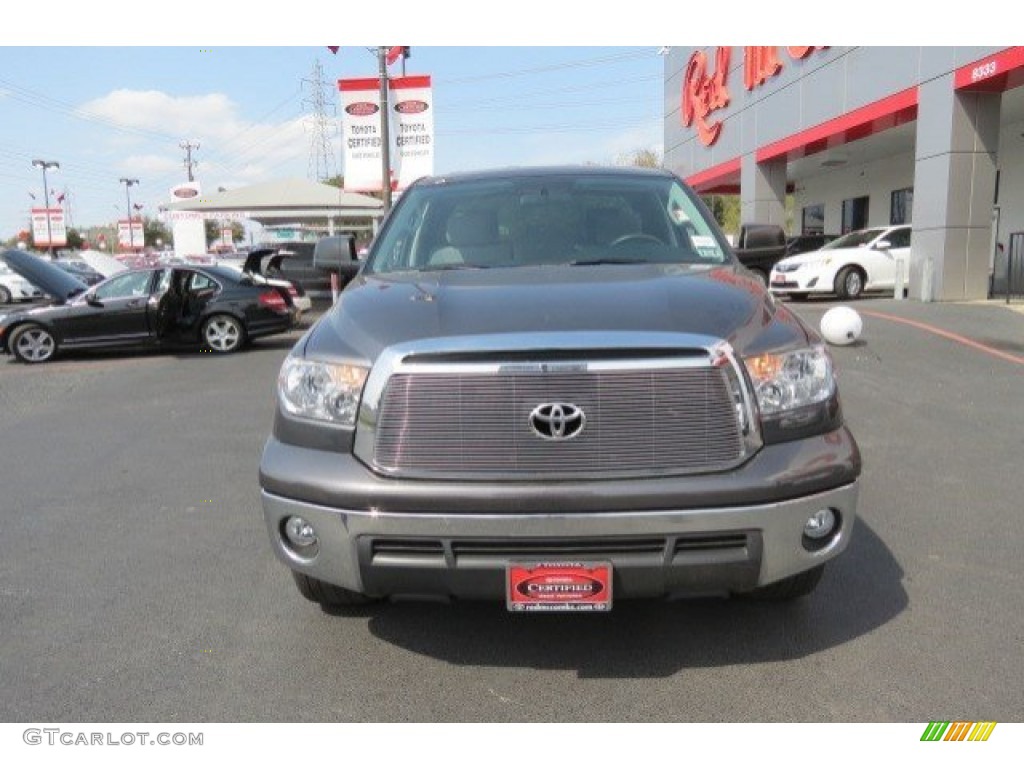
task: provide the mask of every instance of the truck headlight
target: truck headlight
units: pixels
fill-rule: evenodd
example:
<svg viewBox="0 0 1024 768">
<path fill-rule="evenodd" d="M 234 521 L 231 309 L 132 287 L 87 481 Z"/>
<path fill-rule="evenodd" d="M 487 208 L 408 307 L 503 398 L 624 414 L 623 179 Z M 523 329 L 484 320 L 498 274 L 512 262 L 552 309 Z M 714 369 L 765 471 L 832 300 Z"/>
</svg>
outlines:
<svg viewBox="0 0 1024 768">
<path fill-rule="evenodd" d="M 767 354 L 746 358 L 744 362 L 753 384 L 762 416 L 770 416 L 794 409 L 823 402 L 832 397 L 836 389 L 831 358 L 824 346 L 817 345 L 813 347 L 780 354 Z"/>
<path fill-rule="evenodd" d="M 278 380 L 278 392 L 281 405 L 288 414 L 310 419 L 326 421 L 343 426 L 354 426 L 363 388 L 368 372 L 364 367 L 288 357 L 282 366 Z"/>
</svg>

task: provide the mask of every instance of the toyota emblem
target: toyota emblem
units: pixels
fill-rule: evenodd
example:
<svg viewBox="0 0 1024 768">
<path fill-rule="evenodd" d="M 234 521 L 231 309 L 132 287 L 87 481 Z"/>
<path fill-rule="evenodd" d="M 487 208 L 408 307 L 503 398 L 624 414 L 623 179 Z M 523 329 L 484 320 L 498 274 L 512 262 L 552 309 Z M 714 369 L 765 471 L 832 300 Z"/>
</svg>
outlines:
<svg viewBox="0 0 1024 768">
<path fill-rule="evenodd" d="M 582 409 L 572 403 L 544 403 L 534 408 L 529 417 L 530 426 L 534 433 L 545 440 L 567 440 L 577 437 L 583 430 L 586 419 Z"/>
</svg>

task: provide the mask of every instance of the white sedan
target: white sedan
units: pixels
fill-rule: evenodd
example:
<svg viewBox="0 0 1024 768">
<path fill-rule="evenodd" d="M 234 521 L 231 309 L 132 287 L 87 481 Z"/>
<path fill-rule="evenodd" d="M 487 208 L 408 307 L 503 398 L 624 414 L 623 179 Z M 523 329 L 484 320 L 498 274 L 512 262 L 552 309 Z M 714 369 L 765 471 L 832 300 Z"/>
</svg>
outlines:
<svg viewBox="0 0 1024 768">
<path fill-rule="evenodd" d="M 16 302 L 29 301 L 42 298 L 43 294 L 38 288 L 13 271 L 4 264 L 0 263 L 0 306 Z"/>
<path fill-rule="evenodd" d="M 906 283 L 910 254 L 911 225 L 866 229 L 849 233 L 831 242 L 819 250 L 782 259 L 771 269 L 770 288 L 773 293 L 802 299 L 810 294 L 834 294 L 843 299 L 857 299 L 866 291 L 894 290 L 898 271 L 902 269 L 903 279 Z"/>
</svg>

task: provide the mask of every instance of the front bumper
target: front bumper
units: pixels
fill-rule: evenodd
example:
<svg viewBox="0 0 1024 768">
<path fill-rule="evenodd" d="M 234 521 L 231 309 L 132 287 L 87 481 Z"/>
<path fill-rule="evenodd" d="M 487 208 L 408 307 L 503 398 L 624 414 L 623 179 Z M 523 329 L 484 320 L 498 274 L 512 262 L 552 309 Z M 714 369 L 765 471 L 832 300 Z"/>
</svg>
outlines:
<svg viewBox="0 0 1024 768">
<path fill-rule="evenodd" d="M 265 522 L 275 555 L 290 568 L 329 583 L 374 596 L 392 595 L 503 599 L 507 563 L 574 559 L 611 561 L 614 571 L 614 593 L 620 597 L 721 595 L 746 591 L 803 572 L 838 555 L 847 546 L 856 515 L 860 456 L 846 428 L 829 435 L 764 448 L 747 467 L 716 478 L 666 478 L 630 482 L 537 484 L 530 495 L 524 484 L 469 484 L 450 489 L 448 484 L 386 481 L 347 464 L 350 458 L 269 441 L 261 473 Z M 315 526 L 320 548 L 313 558 L 298 556 L 282 537 L 283 522 L 296 514 Z M 317 500 L 308 485 L 283 483 L 279 475 L 289 469 L 318 476 L 313 455 L 328 456 L 336 479 L 348 478 L 332 491 L 321 484 Z M 807 548 L 802 534 L 807 518 L 825 506 L 838 512 L 840 525 L 824 547 Z M 788 462 L 818 455 L 818 462 Z"/>
<path fill-rule="evenodd" d="M 801 270 L 783 273 L 773 270 L 769 278 L 769 289 L 774 293 L 823 293 L 832 291 L 832 282 L 823 273 L 807 270 Z"/>
</svg>

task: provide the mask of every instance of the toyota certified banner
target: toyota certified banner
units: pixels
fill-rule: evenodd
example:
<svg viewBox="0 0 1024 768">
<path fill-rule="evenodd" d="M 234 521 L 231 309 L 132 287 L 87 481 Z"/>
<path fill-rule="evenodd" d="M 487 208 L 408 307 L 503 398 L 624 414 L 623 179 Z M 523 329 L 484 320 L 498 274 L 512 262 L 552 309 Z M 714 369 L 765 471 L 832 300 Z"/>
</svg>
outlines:
<svg viewBox="0 0 1024 768">
<path fill-rule="evenodd" d="M 119 246 L 123 249 L 142 249 L 144 245 L 144 237 L 143 220 L 139 217 L 134 217 L 131 219 L 122 219 L 118 221 L 118 240 Z"/>
<path fill-rule="evenodd" d="M 339 80 L 343 111 L 342 115 L 344 172 L 344 186 L 346 190 L 359 192 L 380 191 L 382 187 L 382 132 L 380 102 L 380 83 L 378 78 L 355 78 Z"/>
<path fill-rule="evenodd" d="M 62 247 L 67 245 L 66 226 L 64 212 L 61 208 L 31 208 L 33 239 L 36 247 Z M 46 222 L 49 218 L 49 228 Z"/>
<path fill-rule="evenodd" d="M 433 174 L 434 160 L 434 124 L 433 117 L 431 79 L 428 74 L 392 78 L 390 82 L 393 120 L 391 124 L 397 150 L 396 171 L 398 189 L 403 190 L 419 178 Z"/>
</svg>

